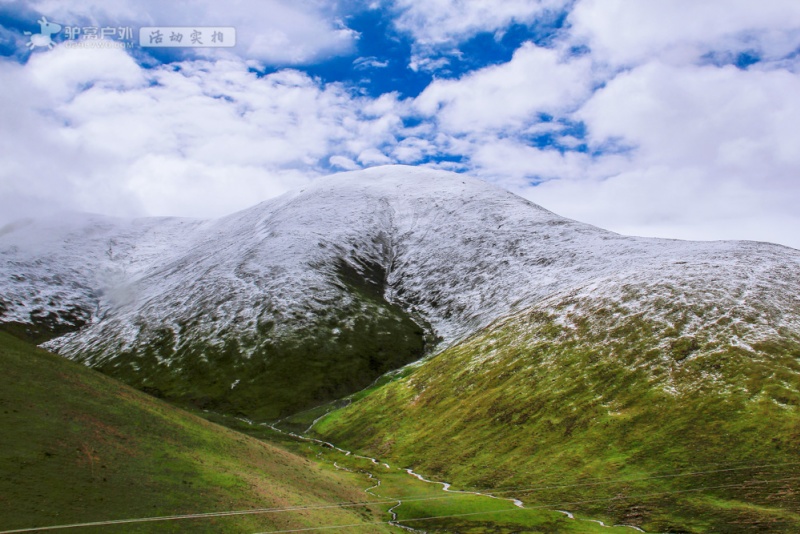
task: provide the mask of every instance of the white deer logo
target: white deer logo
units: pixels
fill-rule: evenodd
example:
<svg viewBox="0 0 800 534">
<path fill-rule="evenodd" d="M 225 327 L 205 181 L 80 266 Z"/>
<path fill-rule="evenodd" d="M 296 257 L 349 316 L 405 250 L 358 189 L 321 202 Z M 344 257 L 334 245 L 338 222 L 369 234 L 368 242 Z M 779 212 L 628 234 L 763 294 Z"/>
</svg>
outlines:
<svg viewBox="0 0 800 534">
<path fill-rule="evenodd" d="M 31 32 L 24 32 L 25 35 L 29 35 L 31 36 L 27 46 L 31 49 L 38 47 L 47 47 L 51 49 L 55 46 L 55 42 L 51 38 L 52 35 L 61 31 L 62 26 L 53 22 L 48 22 L 46 18 L 43 15 L 42 18 L 37 21 L 40 25 L 40 33 L 36 34 L 32 34 Z"/>
</svg>

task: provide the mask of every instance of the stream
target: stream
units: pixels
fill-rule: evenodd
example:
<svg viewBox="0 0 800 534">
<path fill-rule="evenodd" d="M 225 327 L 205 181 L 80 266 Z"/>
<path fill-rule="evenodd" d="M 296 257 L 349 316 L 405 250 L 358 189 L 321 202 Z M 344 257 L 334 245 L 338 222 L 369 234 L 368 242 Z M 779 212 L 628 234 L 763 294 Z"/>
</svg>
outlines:
<svg viewBox="0 0 800 534">
<path fill-rule="evenodd" d="M 376 465 L 381 465 L 387 469 L 391 469 L 390 465 L 375 458 L 355 454 L 326 441 L 283 430 L 276 427 L 282 420 L 271 423 L 260 423 L 261 426 L 265 426 L 278 433 L 289 436 L 302 441 L 311 442 L 334 450 L 344 455 L 367 460 Z M 442 485 L 443 492 L 474 495 L 512 502 L 518 508 L 525 509 L 524 503 L 520 499 L 500 497 L 486 493 L 461 490 L 452 490 L 450 483 L 430 480 L 408 468 L 397 468 L 425 483 Z M 607 525 L 603 521 L 592 519 L 576 518 L 572 512 L 561 510 L 553 510 L 566 516 L 571 520 L 593 522 L 607 528 L 618 527 L 632 529 L 644 533 L 647 532 L 637 526 L 623 524 Z M 391 516 L 390 524 L 407 531 L 426 534 L 426 531 L 412 528 L 399 522 L 396 510 L 404 503 L 399 499 L 397 503 L 387 511 Z M 371 491 L 381 486 L 381 481 L 371 473 L 363 471 L 375 484 L 365 489 L 365 493 L 381 499 L 386 498 Z M 305 432 L 309 432 L 317 422 L 324 417 L 327 413 L 314 420 Z M 334 467 L 338 469 L 353 472 L 349 469 L 341 466 L 334 462 Z M 245 418 L 236 418 L 250 425 L 257 424 Z"/>
</svg>

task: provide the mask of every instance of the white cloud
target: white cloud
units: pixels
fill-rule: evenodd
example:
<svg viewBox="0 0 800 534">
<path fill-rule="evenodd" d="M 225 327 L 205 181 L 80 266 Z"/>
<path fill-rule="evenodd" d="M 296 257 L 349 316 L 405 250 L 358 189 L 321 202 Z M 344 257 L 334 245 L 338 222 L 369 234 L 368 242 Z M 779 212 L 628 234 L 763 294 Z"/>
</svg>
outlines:
<svg viewBox="0 0 800 534">
<path fill-rule="evenodd" d="M 523 128 L 536 113 L 563 114 L 589 96 L 592 82 L 591 62 L 585 58 L 563 57 L 559 51 L 526 43 L 515 52 L 511 61 L 500 65 L 487 67 L 456 80 L 434 80 L 416 100 L 417 109 L 422 113 L 436 118 L 444 130 L 451 132 L 470 132 L 502 128 Z"/>
<path fill-rule="evenodd" d="M 370 148 L 361 152 L 358 156 L 357 161 L 366 166 L 383 165 L 393 163 L 393 160 L 390 158 L 380 150 L 376 148 Z"/>
<path fill-rule="evenodd" d="M 426 72 L 435 72 L 440 70 L 450 64 L 451 60 L 447 57 L 440 57 L 436 58 L 428 57 L 419 53 L 415 53 L 411 58 L 408 66 L 412 71 L 417 72 L 421 71 Z"/>
<path fill-rule="evenodd" d="M 344 156 L 340 156 L 331 156 L 329 159 L 331 166 L 348 171 L 356 170 L 362 168 L 352 159 Z"/>
<path fill-rule="evenodd" d="M 532 147 L 520 142 L 507 139 L 496 139 L 490 140 L 484 139 L 482 143 L 476 144 L 471 160 L 482 172 L 513 179 L 507 185 L 527 183 L 531 180 L 542 181 L 554 179 L 573 180 L 582 177 L 590 163 L 586 155 L 576 152 L 568 152 L 562 153 L 557 150 Z"/>
<path fill-rule="evenodd" d="M 608 156 L 596 158 L 591 166 L 604 165 L 602 173 L 588 167 L 585 177 L 572 176 L 564 169 L 562 177 L 530 190 L 527 195 L 555 211 L 622 232 L 670 237 L 743 238 L 777 241 L 800 248 L 796 230 L 800 225 L 800 180 L 796 172 L 800 165 L 800 129 L 800 77 L 784 70 L 740 70 L 733 67 L 681 67 L 651 62 L 617 77 L 595 94 L 575 116 L 587 122 L 590 143 L 600 147 L 609 139 L 619 139 L 635 148 L 610 164 Z"/>
<path fill-rule="evenodd" d="M 796 230 L 800 225 L 800 218 L 796 213 L 797 192 L 789 193 L 751 183 L 727 182 L 707 183 L 707 174 L 700 169 L 681 169 L 653 167 L 614 175 L 605 179 L 571 180 L 555 180 L 527 190 L 519 190 L 524 196 L 560 214 L 628 235 L 636 235 L 685 239 L 746 239 L 774 242 L 800 248 Z"/>
<path fill-rule="evenodd" d="M 414 137 L 406 137 L 399 142 L 392 150 L 392 155 L 397 162 L 406 164 L 415 163 L 424 160 L 426 157 L 435 155 L 437 152 L 437 147 L 431 142 L 425 139 Z"/>
<path fill-rule="evenodd" d="M 389 61 L 385 60 L 381 61 L 377 57 L 373 56 L 367 57 L 360 57 L 353 61 L 353 66 L 358 70 L 378 69 L 385 68 L 389 65 Z"/>
<path fill-rule="evenodd" d="M 617 77 L 595 94 L 577 115 L 589 125 L 591 142 L 600 145 L 606 138 L 621 137 L 638 145 L 637 158 L 648 165 L 679 161 L 684 165 L 712 165 L 731 173 L 749 175 L 762 168 L 765 162 L 780 175 L 793 176 L 800 162 L 800 153 L 792 149 L 800 139 L 797 126 L 800 122 L 800 77 L 783 70 L 742 70 L 731 67 L 677 67 L 656 63 L 651 63 Z"/>
<path fill-rule="evenodd" d="M 258 78 L 241 60 L 191 61 L 149 69 L 142 68 L 121 50 L 80 50 L 60 48 L 34 56 L 24 66 L 8 60 L 0 62 L 5 85 L 0 104 L 7 126 L 0 134 L 0 144 L 6 157 L 0 173 L 0 210 L 6 218 L 21 215 L 14 205 L 34 199 L 49 209 L 60 207 L 105 213 L 207 216 L 227 214 L 301 184 L 326 171 L 328 165 L 349 165 L 358 155 L 376 162 L 377 147 L 397 142 L 393 132 L 401 122 L 396 113 L 397 98 L 389 94 L 375 100 L 356 96 L 338 84 L 323 85 L 300 72 L 289 69 Z"/>
<path fill-rule="evenodd" d="M 544 17 L 552 17 L 566 8 L 571 0 L 505 0 L 501 2 L 489 0 L 393 0 L 389 3 L 391 10 L 398 14 L 394 22 L 397 29 L 412 36 L 414 41 L 412 55 L 408 65 L 412 70 L 434 72 L 447 66 L 450 62 L 449 56 L 460 56 L 458 45 L 480 33 L 489 32 L 500 38 L 511 24 L 529 24 Z"/>
<path fill-rule="evenodd" d="M 88 19 L 92 24 L 131 25 L 136 32 L 140 26 L 234 26 L 237 33 L 237 46 L 234 50 L 238 55 L 250 59 L 255 59 L 270 65 L 303 65 L 331 56 L 352 53 L 359 35 L 337 21 L 329 5 L 311 0 L 234 0 L 223 2 L 212 0 L 191 0 L 187 2 L 175 2 L 155 0 L 29 0 L 28 7 L 68 26 Z M 220 52 L 214 49 L 193 49 L 191 53 L 218 57 Z"/>
<path fill-rule="evenodd" d="M 635 64 L 657 59 L 677 63 L 695 62 L 702 54 L 717 51 L 735 52 L 745 50 L 755 50 L 769 58 L 781 57 L 797 49 L 800 44 L 800 4 L 794 0 L 771 0 L 767 2 L 754 2 L 750 0 L 671 0 L 667 2 L 643 2 L 619 0 L 579 0 L 568 17 L 572 39 L 586 43 L 591 48 L 594 59 L 618 64 Z"/>
<path fill-rule="evenodd" d="M 467 2 L 460 0 L 394 0 L 392 7 L 400 13 L 395 22 L 396 27 L 411 34 L 419 45 L 453 45 L 480 32 L 493 32 L 504 29 L 512 23 L 528 24 L 548 11 L 563 9 L 568 2 L 564 0 L 505 0 L 501 2 L 489 0 L 471 0 Z"/>
</svg>

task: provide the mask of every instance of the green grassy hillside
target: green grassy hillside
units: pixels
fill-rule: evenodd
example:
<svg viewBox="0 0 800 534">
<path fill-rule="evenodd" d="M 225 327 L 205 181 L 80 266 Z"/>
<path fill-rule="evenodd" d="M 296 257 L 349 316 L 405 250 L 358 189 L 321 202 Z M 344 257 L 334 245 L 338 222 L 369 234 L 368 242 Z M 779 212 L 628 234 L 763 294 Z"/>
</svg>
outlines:
<svg viewBox="0 0 800 534">
<path fill-rule="evenodd" d="M 239 431 L 270 442 L 275 442 L 300 454 L 319 459 L 335 465 L 340 469 L 358 473 L 363 477 L 365 492 L 384 502 L 387 521 L 392 512 L 404 527 L 414 529 L 418 532 L 472 534 L 542 534 L 546 533 L 605 534 L 633 534 L 630 527 L 619 525 L 602 526 L 588 517 L 569 517 L 548 507 L 520 508 L 507 499 L 457 492 L 444 492 L 441 483 L 422 481 L 399 466 L 391 466 L 326 446 L 320 442 L 296 438 L 283 432 L 276 432 L 271 426 L 255 424 L 220 414 L 203 414 L 214 420 Z M 351 531 L 355 534 L 365 531 L 359 527 Z M 303 415 L 294 420 L 297 425 Z M 279 427 L 285 427 L 285 420 Z"/>
<path fill-rule="evenodd" d="M 4 333 L 0 337 L 0 530 L 170 515 L 315 505 L 364 500 L 362 477 L 339 471 L 198 418 L 72 362 L 33 347 Z M 356 507 L 319 509 L 251 515 L 115 525 L 74 531 L 105 532 L 249 532 L 339 524 L 354 524 L 384 519 L 378 510 Z M 361 527 L 358 532 L 384 532 L 384 525 Z"/>
<path fill-rule="evenodd" d="M 679 288 L 650 288 L 673 292 L 674 300 L 650 299 L 647 305 L 597 301 L 589 304 L 569 299 L 506 319 L 328 415 L 313 428 L 327 439 L 449 481 L 463 488 L 493 488 L 533 505 L 547 504 L 606 521 L 638 525 L 650 532 L 798 532 L 800 522 L 800 333 L 769 327 L 770 315 L 747 315 L 724 303 L 697 300 Z"/>
</svg>

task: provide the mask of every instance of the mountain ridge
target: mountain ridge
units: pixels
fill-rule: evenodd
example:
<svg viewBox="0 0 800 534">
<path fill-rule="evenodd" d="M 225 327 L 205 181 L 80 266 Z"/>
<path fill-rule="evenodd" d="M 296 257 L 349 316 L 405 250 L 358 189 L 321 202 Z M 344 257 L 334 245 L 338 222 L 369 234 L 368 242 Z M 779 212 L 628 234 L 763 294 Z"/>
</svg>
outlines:
<svg viewBox="0 0 800 534">
<path fill-rule="evenodd" d="M 45 346 L 165 396 L 184 395 L 187 399 L 236 395 L 223 390 L 248 387 L 245 371 L 264 376 L 265 370 L 251 366 L 254 359 L 274 359 L 294 350 L 298 360 L 325 351 L 342 355 L 341 372 L 362 377 L 340 388 L 335 380 L 287 410 L 310 406 L 366 385 L 381 373 L 463 339 L 495 321 L 559 294 L 591 287 L 593 296 L 618 290 L 630 282 L 645 287 L 658 283 L 705 285 L 724 294 L 746 293 L 748 287 L 786 283 L 800 265 L 800 251 L 774 245 L 739 241 L 692 242 L 623 236 L 562 217 L 500 188 L 467 176 L 421 168 L 388 166 L 324 177 L 304 188 L 214 221 L 175 219 L 108 220 L 94 216 L 70 229 L 62 222 L 49 243 L 34 236 L 51 230 L 34 222 L 27 234 L 19 229 L 0 235 L 1 270 L 9 282 L 0 286 L 2 322 L 32 323 L 38 316 L 75 323 L 73 332 L 48 341 Z M 208 368 L 206 392 L 180 392 L 191 379 L 169 377 L 201 362 L 227 359 L 224 385 L 211 375 L 221 370 Z M 349 350 L 363 363 L 358 371 L 347 370 Z M 390 355 L 395 338 L 401 340 L 399 354 Z M 232 407 L 244 412 L 245 398 Z M 364 331 L 369 339 L 353 337 Z"/>
</svg>

